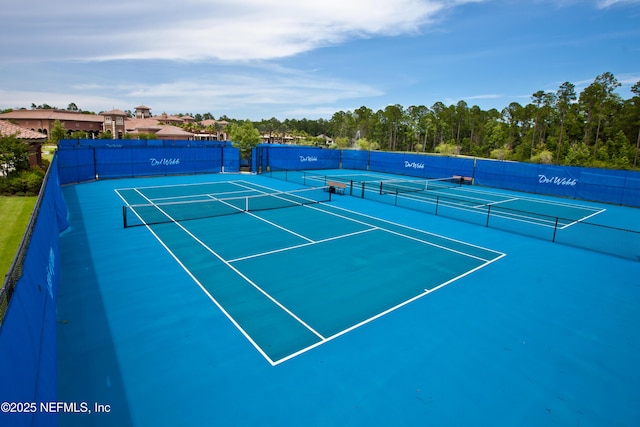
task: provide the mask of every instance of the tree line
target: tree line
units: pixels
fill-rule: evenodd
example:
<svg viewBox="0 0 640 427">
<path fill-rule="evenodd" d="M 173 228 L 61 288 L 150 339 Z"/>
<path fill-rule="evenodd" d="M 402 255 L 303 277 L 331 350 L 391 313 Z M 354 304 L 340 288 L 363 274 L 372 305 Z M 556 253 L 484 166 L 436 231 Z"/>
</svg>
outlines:
<svg viewBox="0 0 640 427">
<path fill-rule="evenodd" d="M 483 110 L 476 105 L 470 106 L 463 99 L 453 106 L 438 102 L 429 107 L 422 105 L 405 107 L 399 104 L 391 105 L 377 111 L 365 106 L 349 111 L 338 111 L 329 119 L 287 119 L 283 121 L 273 118 L 250 122 L 260 135 L 252 134 L 250 146 L 259 138 L 271 142 L 294 142 L 303 144 L 324 145 L 327 139 L 333 140 L 332 147 L 434 153 L 539 163 L 626 169 L 640 169 L 640 81 L 631 87 L 631 99 L 624 99 L 615 91 L 621 85 L 612 73 L 606 72 L 595 78 L 593 82 L 577 94 L 574 83 L 563 82 L 556 91 L 538 91 L 532 94 L 530 102 L 524 106 L 514 101 L 500 111 L 496 109 Z M 223 116 L 217 120 L 228 122 L 229 135 L 233 136 L 248 122 Z M 190 131 L 196 131 L 200 121 L 215 118 L 211 113 L 191 115 L 197 122 L 183 125 Z M 75 103 L 70 103 L 67 109 L 92 114 L 79 109 Z M 217 123 L 207 131 L 216 132 L 221 128 Z M 32 110 L 49 106 L 32 104 Z M 245 128 L 241 133 L 245 139 L 250 130 Z"/>
<path fill-rule="evenodd" d="M 450 106 L 438 101 L 430 107 L 422 105 L 405 107 L 396 104 L 377 111 L 364 106 L 352 111 L 338 111 L 328 120 L 286 120 L 281 122 L 274 118 L 253 123 L 261 133 L 299 135 L 330 135 L 338 147 L 354 146 L 365 149 L 436 153 L 541 163 L 626 169 L 639 168 L 640 128 L 640 81 L 632 86 L 632 99 L 623 100 L 615 91 L 621 85 L 612 73 L 604 72 L 578 94 L 573 83 L 563 82 L 556 91 L 537 91 L 531 95 L 531 101 L 525 106 L 514 101 L 500 111 L 496 109 L 484 110 L 475 105 L 470 107 L 464 100 Z"/>
</svg>

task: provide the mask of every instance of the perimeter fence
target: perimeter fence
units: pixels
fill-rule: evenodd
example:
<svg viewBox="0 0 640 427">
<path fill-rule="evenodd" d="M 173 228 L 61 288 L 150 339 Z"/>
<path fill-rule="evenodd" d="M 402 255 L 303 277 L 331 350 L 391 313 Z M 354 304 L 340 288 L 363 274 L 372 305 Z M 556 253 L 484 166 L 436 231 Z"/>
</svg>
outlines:
<svg viewBox="0 0 640 427">
<path fill-rule="evenodd" d="M 456 176 L 465 177 L 475 185 L 539 194 L 629 206 L 640 207 L 640 171 L 615 170 L 501 161 L 482 159 L 421 154 L 356 150 L 336 150 L 316 147 L 282 146 L 265 144 L 255 148 L 253 152 L 253 171 L 260 173 L 280 171 L 291 171 L 329 169 L 343 169 L 362 170 L 429 179 Z"/>
<path fill-rule="evenodd" d="M 58 290 L 60 261 L 59 234 L 68 226 L 66 205 L 62 196 L 58 173 L 57 155 L 55 155 L 46 175 L 26 232 L 0 291 L 0 367 L 0 402 L 13 402 L 19 406 L 29 402 L 55 402 L 57 395 L 57 376 L 56 303 Z M 13 413 L 2 411 L 0 419 L 5 420 L 1 425 L 22 426 L 57 426 L 57 414 L 30 410 L 30 407 L 22 406 L 24 410 Z"/>
<path fill-rule="evenodd" d="M 113 140 L 62 140 L 58 147 L 60 178 L 62 184 L 86 182 L 98 179 L 127 178 L 146 176 L 158 176 L 231 172 L 238 172 L 240 168 L 240 150 L 227 143 L 221 143 L 213 141 Z"/>
</svg>

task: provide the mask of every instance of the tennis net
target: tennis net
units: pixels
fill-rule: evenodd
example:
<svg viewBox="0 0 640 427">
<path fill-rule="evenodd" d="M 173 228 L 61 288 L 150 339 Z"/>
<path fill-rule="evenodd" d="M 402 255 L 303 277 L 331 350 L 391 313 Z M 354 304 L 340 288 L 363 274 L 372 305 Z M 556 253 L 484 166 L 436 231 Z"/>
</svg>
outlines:
<svg viewBox="0 0 640 427">
<path fill-rule="evenodd" d="M 461 186 L 462 182 L 460 178 L 456 177 L 452 177 L 448 178 L 443 178 L 423 180 L 392 180 L 380 182 L 380 194 L 392 194 L 425 191 L 433 191 L 444 190 Z"/>
<path fill-rule="evenodd" d="M 285 192 L 278 192 L 230 198 L 217 198 L 211 195 L 209 199 L 194 201 L 182 201 L 127 205 L 123 206 L 123 223 L 125 228 L 139 226 L 183 221 L 229 215 L 238 213 L 268 210 L 307 205 L 316 203 L 327 202 L 331 200 L 331 194 L 326 186 Z"/>
</svg>

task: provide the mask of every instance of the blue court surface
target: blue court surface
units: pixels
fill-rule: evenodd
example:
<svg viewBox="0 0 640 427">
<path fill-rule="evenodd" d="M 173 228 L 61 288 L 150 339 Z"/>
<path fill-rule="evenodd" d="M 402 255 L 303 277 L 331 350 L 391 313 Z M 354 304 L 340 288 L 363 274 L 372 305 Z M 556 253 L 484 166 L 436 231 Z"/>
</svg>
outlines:
<svg viewBox="0 0 640 427">
<path fill-rule="evenodd" d="M 397 191 L 397 186 L 420 186 L 405 179 L 382 189 L 365 183 L 379 179 L 362 173 L 355 179 L 340 171 L 330 182 L 348 182 L 344 196 L 326 191 L 327 179 L 300 175 L 311 182 L 290 182 L 261 175 L 223 174 L 95 181 L 63 188 L 71 226 L 61 237 L 61 280 L 58 298 L 58 400 L 109 404 L 109 413 L 60 414 L 60 426 L 206 426 L 313 426 L 572 425 L 587 426 L 640 424 L 640 369 L 637 362 L 640 345 L 640 262 L 632 257 L 613 256 L 561 242 L 582 223 L 638 224 L 638 209 L 465 186 L 447 186 L 430 191 Z M 517 231 L 530 227 L 549 229 L 556 242 Z M 351 194 L 354 179 L 368 198 Z M 616 245 L 599 234 L 602 246 Z"/>
</svg>

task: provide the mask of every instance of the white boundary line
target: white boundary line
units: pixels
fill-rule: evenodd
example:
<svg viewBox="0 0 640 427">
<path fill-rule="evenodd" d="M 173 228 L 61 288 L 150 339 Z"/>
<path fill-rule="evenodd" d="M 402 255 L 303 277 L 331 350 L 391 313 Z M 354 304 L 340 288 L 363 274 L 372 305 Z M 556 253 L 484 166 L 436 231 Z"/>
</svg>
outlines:
<svg viewBox="0 0 640 427">
<path fill-rule="evenodd" d="M 164 188 L 186 187 L 193 186 L 212 185 L 231 184 L 235 184 L 238 182 L 246 182 L 242 180 L 232 180 L 230 181 L 210 181 L 195 183 L 187 183 L 166 185 L 162 185 L 139 187 L 134 187 L 115 189 L 118 190 L 132 190 Z"/>
<path fill-rule="evenodd" d="M 461 203 L 460 204 L 447 200 L 439 200 L 438 204 L 450 208 L 486 216 L 488 211 L 484 208 L 502 203 L 520 200 L 529 201 L 539 203 L 546 203 L 558 206 L 571 207 L 589 211 L 593 213 L 578 220 L 565 224 L 557 229 L 563 229 L 592 217 L 606 211 L 606 209 L 601 209 L 597 210 L 587 207 L 577 205 L 565 204 L 556 204 L 537 199 L 525 198 L 514 198 L 502 201 L 492 202 L 484 204 L 472 206 L 468 206 Z M 512 214 L 506 211 L 492 211 L 490 216 L 504 219 L 526 223 L 542 227 L 555 228 L 555 221 L 547 220 L 524 214 L 528 213 L 537 214 L 533 212 L 519 211 L 514 209 Z M 427 198 L 398 194 L 398 197 L 420 203 L 436 205 L 436 198 Z M 549 218 L 555 219 L 556 216 L 540 213 L 539 215 Z M 394 193 L 388 195 L 395 197 Z M 565 220 L 568 218 L 557 217 Z M 397 206 L 402 208 L 404 206 Z"/>
<path fill-rule="evenodd" d="M 306 208 L 312 209 L 332 215 L 370 227 L 375 228 L 413 240 L 445 250 L 469 257 L 484 261 L 487 261 L 485 259 L 441 245 L 397 232 L 376 226 L 372 224 L 353 218 L 324 210 L 312 205 L 305 205 Z M 342 209 L 353 214 L 362 216 L 379 221 L 394 225 L 394 226 L 421 232 L 421 233 L 433 236 L 480 249 L 496 253 L 500 253 L 495 251 L 470 244 L 466 242 L 459 241 L 439 235 L 427 232 L 384 220 L 383 219 L 336 207 L 332 205 L 326 205 L 338 209 Z M 261 187 L 270 189 L 271 188 L 258 184 L 253 184 Z M 254 189 L 256 191 L 260 191 L 262 190 Z"/>
<path fill-rule="evenodd" d="M 505 255 L 504 253 L 455 239 L 419 229 L 380 218 L 347 209 L 330 204 L 325 204 L 321 203 L 321 205 L 333 209 L 340 210 L 359 216 L 386 223 L 398 227 L 436 237 L 444 240 L 448 240 L 457 243 L 484 250 L 498 254 Z M 249 184 L 268 189 L 273 190 L 272 188 L 256 183 L 247 183 Z M 371 227 L 372 225 L 353 218 L 348 218 L 352 220 Z M 329 213 L 329 212 L 311 205 L 307 205 L 306 207 L 320 210 Z M 254 189 L 258 192 L 262 190 Z"/>
<path fill-rule="evenodd" d="M 200 288 L 207 296 L 220 310 L 229 320 L 266 360 L 274 366 L 274 362 L 251 337 L 223 307 L 209 292 L 202 284 L 182 262 L 153 230 L 149 225 L 144 225 L 148 230 L 187 274 Z M 116 192 L 121 199 L 127 204 L 127 201 L 116 189 Z"/>
<path fill-rule="evenodd" d="M 485 259 L 450 248 L 370 224 L 360 220 L 308 205 L 302 207 L 309 208 L 368 226 L 368 229 L 316 241 L 306 238 L 308 243 L 227 261 L 214 251 L 182 225 L 161 209 L 156 206 L 159 210 L 199 244 L 212 254 L 243 279 L 319 338 L 320 340 L 312 345 L 297 351 L 283 358 L 274 361 L 264 351 L 210 293 L 152 229 L 149 225 L 144 225 L 209 298 L 245 337 L 273 367 L 308 351 L 358 328 L 419 299 L 506 256 L 507 254 L 410 227 L 390 221 L 331 205 L 331 208 L 338 209 L 360 216 L 439 238 L 489 252 L 499 255 L 492 259 Z M 337 333 L 329 337 L 324 337 L 238 270 L 231 263 L 272 253 L 284 251 L 370 232 L 380 230 L 469 257 L 482 261 L 481 265 L 417 295 Z M 259 217 L 251 212 L 245 212 L 256 218 L 285 231 L 292 231 Z M 145 196 L 136 188 L 129 188 L 120 190 L 133 190 L 153 205 L 150 199 Z M 241 181 L 246 184 L 254 185 L 264 188 L 271 188 L 258 184 Z M 241 187 L 265 193 L 258 189 L 241 185 Z M 127 204 L 126 199 L 115 189 L 119 197 Z M 300 237 L 305 237 L 294 233 Z"/>
<path fill-rule="evenodd" d="M 172 219 L 170 215 L 158 208 L 158 209 L 170 219 L 179 227 L 192 238 L 209 252 L 217 258 L 238 275 L 257 290 L 306 328 L 321 339 L 325 338 L 278 301 L 261 288 L 231 264 L 189 231 L 180 223 Z M 142 193 L 138 192 L 142 197 L 146 198 Z"/>
<path fill-rule="evenodd" d="M 421 293 L 386 310 L 347 328 L 335 334 L 328 337 L 323 340 L 289 355 L 274 362 L 274 366 L 282 363 L 304 353 L 356 329 L 367 324 L 392 312 L 421 298 L 474 272 L 479 270 L 500 259 L 507 255 L 503 254 L 498 257 L 462 274 L 453 278 L 430 289 L 426 289 Z"/>
<path fill-rule="evenodd" d="M 301 244 L 273 250 L 257 254 L 250 255 L 230 260 L 228 260 L 229 263 L 233 263 L 241 261 L 248 259 L 260 257 L 272 254 L 301 248 L 331 241 L 338 240 L 344 238 L 350 237 L 355 235 L 367 233 L 372 231 L 379 230 L 379 229 L 375 227 L 373 228 L 367 229 L 354 232 L 316 241 L 311 241 L 308 243 Z"/>
</svg>

